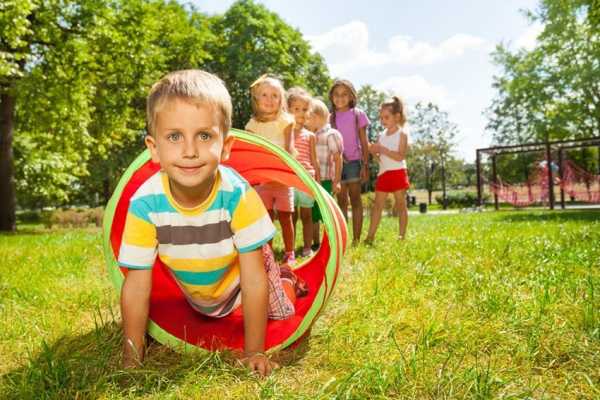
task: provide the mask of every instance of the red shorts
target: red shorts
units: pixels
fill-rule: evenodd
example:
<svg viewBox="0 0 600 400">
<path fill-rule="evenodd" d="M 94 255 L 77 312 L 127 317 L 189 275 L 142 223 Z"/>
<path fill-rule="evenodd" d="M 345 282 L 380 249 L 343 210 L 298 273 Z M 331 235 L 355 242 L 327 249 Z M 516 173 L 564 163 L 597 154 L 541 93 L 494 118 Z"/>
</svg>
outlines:
<svg viewBox="0 0 600 400">
<path fill-rule="evenodd" d="M 409 182 L 407 171 L 406 169 L 400 169 L 398 170 L 393 170 L 387 171 L 382 174 L 378 176 L 375 186 L 375 191 L 389 193 L 408 189 L 410 185 Z"/>
</svg>

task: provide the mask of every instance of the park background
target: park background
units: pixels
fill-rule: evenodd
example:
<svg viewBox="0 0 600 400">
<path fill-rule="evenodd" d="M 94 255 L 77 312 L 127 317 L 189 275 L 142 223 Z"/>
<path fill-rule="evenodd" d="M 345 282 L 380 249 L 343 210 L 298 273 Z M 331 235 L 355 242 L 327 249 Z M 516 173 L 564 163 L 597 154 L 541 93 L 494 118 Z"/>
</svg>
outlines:
<svg viewBox="0 0 600 400">
<path fill-rule="evenodd" d="M 145 98 L 150 85 L 171 69 L 202 68 L 220 75 L 231 92 L 234 105 L 234 126 L 241 127 L 250 116 L 248 86 L 266 71 L 280 76 L 287 87 L 300 85 L 325 99 L 333 77 L 325 60 L 299 31 L 257 1 L 236 1 L 223 13 L 208 14 L 188 3 L 160 1 L 47 1 L 19 0 L 0 3 L 0 230 L 14 232 L 0 235 L 0 395 L 7 398 L 189 397 L 412 398 L 598 398 L 600 394 L 600 294 L 600 223 L 597 209 L 552 212 L 531 210 L 411 216 L 407 243 L 394 242 L 397 220 L 385 218 L 375 248 L 358 247 L 348 251 L 338 289 L 305 348 L 280 355 L 284 368 L 267 381 L 256 380 L 237 367 L 226 354 L 191 353 L 184 356 L 153 343 L 146 367 L 138 372 L 119 371 L 118 298 L 109 284 L 102 258 L 100 225 L 102 210 L 125 168 L 143 148 Z M 600 7 L 597 0 L 542 0 L 522 16 L 538 26 L 532 46 L 515 48 L 499 42 L 488 56 L 498 70 L 491 83 L 496 95 L 486 107 L 487 133 L 495 146 L 596 137 L 600 136 Z M 468 212 L 475 204 L 475 166 L 458 147 L 459 128 L 442 105 L 431 102 L 412 102 L 409 115 L 413 143 L 408 159 L 414 195 L 423 203 L 444 203 L 440 190 L 445 186 L 450 205 Z M 536 172 L 543 154 L 524 154 L 499 157 L 497 167 L 504 181 L 519 184 Z M 378 105 L 391 94 L 366 83 L 359 87 L 360 105 L 373 121 L 368 134 L 372 141 L 379 130 Z M 569 152 L 569 158 L 591 174 L 600 174 L 598 146 Z M 367 205 L 377 168 L 372 168 L 371 181 L 364 187 Z M 486 161 L 482 172 L 489 180 L 491 165 Z"/>
</svg>

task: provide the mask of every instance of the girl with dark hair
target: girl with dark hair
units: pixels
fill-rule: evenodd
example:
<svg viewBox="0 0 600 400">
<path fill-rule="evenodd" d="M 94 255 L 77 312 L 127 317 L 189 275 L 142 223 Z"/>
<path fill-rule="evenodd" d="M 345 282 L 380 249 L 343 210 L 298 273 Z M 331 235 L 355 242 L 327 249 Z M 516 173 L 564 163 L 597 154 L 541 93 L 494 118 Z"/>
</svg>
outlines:
<svg viewBox="0 0 600 400">
<path fill-rule="evenodd" d="M 331 126 L 342 134 L 344 148 L 343 155 L 343 162 L 341 178 L 341 189 L 337 197 L 340 208 L 347 220 L 348 197 L 352 208 L 353 242 L 354 246 L 360 242 L 363 220 L 363 207 L 361 197 L 361 183 L 367 181 L 369 176 L 368 169 L 368 145 L 366 129 L 370 122 L 365 112 L 357 108 L 357 93 L 352 83 L 347 80 L 335 80 L 329 92 L 329 97 L 333 110 L 330 118 Z"/>
</svg>

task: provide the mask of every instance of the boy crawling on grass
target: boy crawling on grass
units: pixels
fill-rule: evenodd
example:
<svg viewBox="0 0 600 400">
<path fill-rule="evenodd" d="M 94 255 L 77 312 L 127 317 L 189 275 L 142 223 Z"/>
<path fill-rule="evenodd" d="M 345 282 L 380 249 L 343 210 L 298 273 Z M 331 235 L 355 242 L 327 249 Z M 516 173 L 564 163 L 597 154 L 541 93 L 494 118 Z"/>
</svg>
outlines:
<svg viewBox="0 0 600 400">
<path fill-rule="evenodd" d="M 278 266 L 267 243 L 275 233 L 275 228 L 260 198 L 244 179 L 231 169 L 219 164 L 228 159 L 234 139 L 227 135 L 231 124 L 232 105 L 229 93 L 219 78 L 201 70 L 188 70 L 170 73 L 152 87 L 147 100 L 147 123 L 149 134 L 145 140 L 153 161 L 160 164 L 162 169 L 144 183 L 131 198 L 118 262 L 128 270 L 121 294 L 124 339 L 123 360 L 124 367 L 136 367 L 143 361 L 145 332 L 147 327 L 152 276 L 151 269 L 157 256 L 169 268 L 191 306 L 202 315 L 218 318 L 228 315 L 241 304 L 244 317 L 245 348 L 243 362 L 250 369 L 264 376 L 270 373 L 274 365 L 264 353 L 265 334 L 267 318 L 284 319 L 293 315 L 297 279 L 290 269 Z"/>
</svg>

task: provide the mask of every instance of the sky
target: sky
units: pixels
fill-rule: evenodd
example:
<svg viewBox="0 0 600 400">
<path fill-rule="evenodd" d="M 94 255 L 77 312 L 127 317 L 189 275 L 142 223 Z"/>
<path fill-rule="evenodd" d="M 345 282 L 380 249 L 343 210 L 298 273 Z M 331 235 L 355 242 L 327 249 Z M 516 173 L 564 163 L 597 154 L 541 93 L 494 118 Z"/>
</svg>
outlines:
<svg viewBox="0 0 600 400">
<path fill-rule="evenodd" d="M 360 1 L 351 0 L 305 1 L 265 0 L 259 2 L 277 14 L 287 23 L 300 31 L 313 48 L 323 56 L 332 76 L 349 79 L 357 88 L 368 83 L 380 90 L 400 95 L 410 106 L 419 101 L 432 101 L 449 114 L 450 120 L 457 124 L 460 132 L 457 138 L 456 155 L 470 162 L 475 159 L 475 149 L 491 145 L 491 134 L 485 130 L 487 120 L 483 112 L 490 105 L 495 92 L 492 87 L 493 75 L 501 72 L 492 62 L 491 54 L 497 44 L 504 43 L 514 50 L 521 47 L 531 49 L 534 45 L 541 26 L 530 23 L 521 10 L 534 10 L 538 0 L 424 0 L 411 2 L 400 0 L 382 0 Z M 234 0 L 193 0 L 199 11 L 209 14 L 223 14 Z"/>
</svg>

